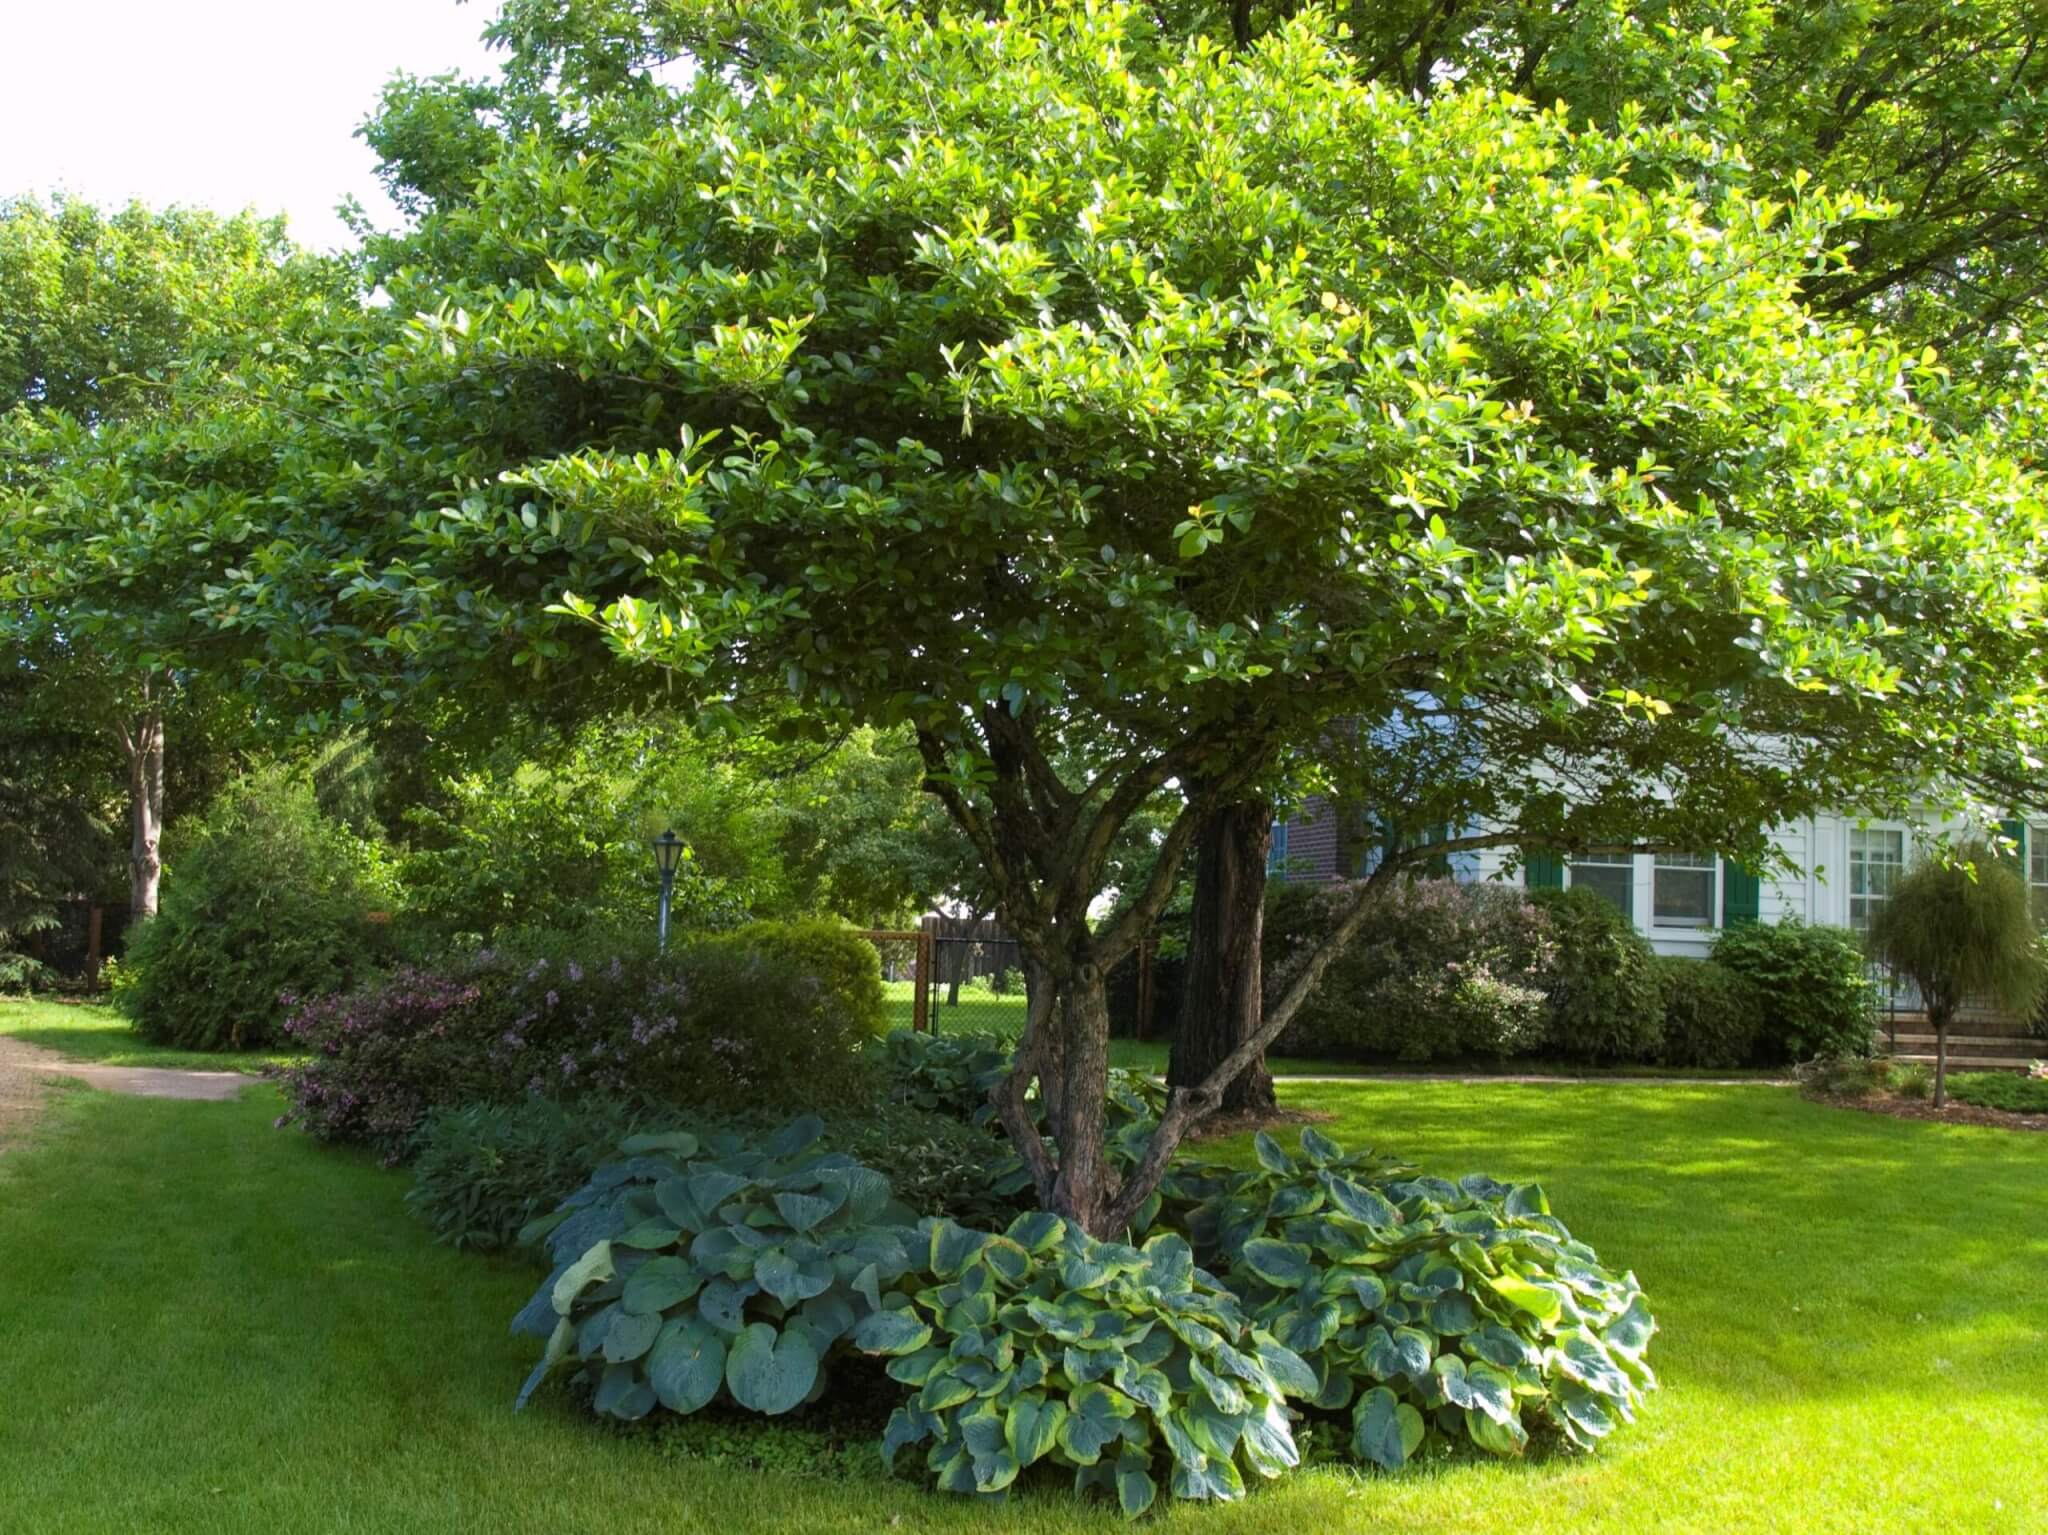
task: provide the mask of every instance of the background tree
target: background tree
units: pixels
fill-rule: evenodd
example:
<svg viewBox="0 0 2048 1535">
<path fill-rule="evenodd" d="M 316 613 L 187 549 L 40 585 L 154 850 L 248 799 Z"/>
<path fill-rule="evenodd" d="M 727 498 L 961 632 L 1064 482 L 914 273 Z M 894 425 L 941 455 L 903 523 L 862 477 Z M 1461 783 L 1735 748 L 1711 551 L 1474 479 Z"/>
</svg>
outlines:
<svg viewBox="0 0 2048 1535">
<path fill-rule="evenodd" d="M 51 494 L 15 524 L 78 604 L 165 592 L 237 649 L 245 677 L 376 709 L 417 690 L 601 696 L 607 667 L 721 716 L 794 706 L 822 740 L 856 723 L 913 731 L 931 788 L 978 852 L 1004 917 L 1043 977 L 1001 1107 L 1047 1205 L 1107 1233 L 1129 1221 L 1188 1126 L 1284 1025 L 1364 912 L 1350 910 L 1249 1039 L 1170 1106 L 1136 1166 L 1120 1175 L 1103 1146 L 1104 971 L 1140 941 L 1205 819 L 1347 720 L 1375 739 L 1427 703 L 1481 769 L 1461 792 L 1489 830 L 1384 858 L 1374 881 L 1457 848 L 1575 836 L 1649 803 L 1652 835 L 1721 846 L 1831 803 L 1895 803 L 1899 761 L 1942 764 L 1934 795 L 2012 794 L 2041 739 L 2043 513 L 2036 489 L 1988 442 L 1935 429 L 1902 394 L 1918 364 L 1889 342 L 1816 323 L 1800 300 L 1830 231 L 1862 205 L 1809 192 L 1790 207 L 1644 169 L 1717 163 L 1718 145 L 1683 126 L 1623 120 L 1603 133 L 1472 90 L 1419 101 L 1363 83 L 1321 21 L 1302 17 L 1240 56 L 1171 38 L 1130 8 L 1016 11 L 997 23 L 785 2 L 668 10 L 707 68 L 688 86 L 592 105 L 611 152 L 581 155 L 536 132 L 503 149 L 461 205 L 435 210 L 386 288 L 408 331 L 385 346 L 370 315 L 303 394 L 256 402 L 236 421 L 129 443 L 100 463 L 153 513 L 145 537 L 96 542 L 95 496 Z M 1093 921 L 1120 834 L 1172 786 L 1184 796 L 1141 889 L 1108 921 Z M 1056 1149 L 1039 1141 L 1022 1108 L 1033 1081 L 1046 1101 Z M 1101 752 L 1063 752 L 1084 720 Z"/>
<path fill-rule="evenodd" d="M 1872 917 L 1867 939 L 1872 955 L 1915 986 L 1938 1040 L 1933 1104 L 1945 1106 L 1948 1035 L 1960 1006 L 1977 1000 L 2026 1015 L 2035 1009 L 2048 982 L 2041 934 L 2033 918 L 2027 884 L 2006 858 L 1996 856 L 1985 843 L 1973 842 L 1922 862 L 1898 880 Z"/>
</svg>

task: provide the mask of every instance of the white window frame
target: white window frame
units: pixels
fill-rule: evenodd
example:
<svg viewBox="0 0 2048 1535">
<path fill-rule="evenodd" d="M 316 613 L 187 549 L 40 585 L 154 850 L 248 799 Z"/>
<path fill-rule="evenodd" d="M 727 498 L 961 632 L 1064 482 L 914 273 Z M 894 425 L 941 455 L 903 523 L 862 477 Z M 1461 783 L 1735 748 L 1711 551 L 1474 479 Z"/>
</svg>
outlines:
<svg viewBox="0 0 2048 1535">
<path fill-rule="evenodd" d="M 1891 868 L 1893 881 L 1905 873 L 1913 851 L 1911 828 L 1900 822 L 1876 822 L 1863 825 L 1852 825 L 1846 829 L 1844 866 L 1846 873 L 1844 890 L 1846 926 L 1859 933 L 1868 932 L 1870 916 L 1889 894 L 1890 881 L 1882 892 L 1858 891 L 1858 837 L 1887 836 L 1896 838 L 1899 855 L 1897 861 L 1879 860 Z M 1872 861 L 1865 857 L 1861 865 L 1867 870 Z"/>
<path fill-rule="evenodd" d="M 1666 853 L 1653 855 L 1651 861 L 1651 894 L 1650 915 L 1652 928 L 1666 931 L 1697 932 L 1713 930 L 1719 927 L 1721 884 L 1721 859 L 1711 854 Z M 1706 875 L 1706 910 L 1699 919 L 1660 916 L 1658 912 L 1657 885 L 1658 875 L 1667 870 L 1688 875 Z"/>
<path fill-rule="evenodd" d="M 2025 836 L 2025 846 L 2022 850 L 2024 868 L 2037 920 L 2048 923 L 2048 822 L 2027 824 Z"/>
<path fill-rule="evenodd" d="M 1631 852 L 1611 853 L 1603 858 L 1595 849 L 1592 854 L 1584 858 L 1568 857 L 1564 860 L 1564 877 L 1567 888 L 1578 885 L 1576 874 L 1580 864 L 1603 869 L 1627 868 L 1628 876 L 1626 887 L 1629 897 L 1628 904 L 1621 908 L 1632 926 L 1640 927 L 1637 910 L 1638 856 Z M 1595 885 L 1588 888 L 1600 893 Z"/>
</svg>

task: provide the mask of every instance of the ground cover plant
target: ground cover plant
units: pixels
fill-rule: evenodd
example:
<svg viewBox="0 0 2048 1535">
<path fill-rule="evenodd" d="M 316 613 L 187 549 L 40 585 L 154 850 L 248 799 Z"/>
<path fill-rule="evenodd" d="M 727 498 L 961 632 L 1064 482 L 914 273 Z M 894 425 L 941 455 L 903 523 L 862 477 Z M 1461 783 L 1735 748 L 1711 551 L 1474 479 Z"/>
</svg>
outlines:
<svg viewBox="0 0 2048 1535">
<path fill-rule="evenodd" d="M 1082 1535 L 1119 1527 L 1115 1510 L 1029 1489 L 994 1511 L 881 1473 L 878 1418 L 855 1427 L 800 1409 L 778 1437 L 710 1408 L 674 1432 L 599 1433 L 569 1397 L 546 1392 L 516 1416 L 506 1406 L 536 1347 L 498 1327 L 534 1290 L 532 1266 L 447 1250 L 403 1213 L 404 1175 L 269 1129 L 278 1101 L 260 1086 L 233 1104 L 193 1104 L 62 1093 L 30 1144 L 0 1152 L 1 1391 L 39 1406 L 0 1433 L 9 1518 L 46 1535 L 92 1535 L 130 1523 L 242 1535 L 394 1528 L 430 1535 L 545 1523 L 565 1535 L 715 1535 L 736 1530 L 865 1535 L 892 1524 L 934 1535 Z M 2031 1535 L 2048 1500 L 2048 1470 L 2033 1450 L 2048 1404 L 2048 1298 L 2036 1282 L 2040 1256 L 2010 1222 L 2048 1196 L 2043 1167 L 2002 1132 L 1835 1112 L 1771 1087 L 1407 1084 L 1280 1086 L 1284 1103 L 1334 1115 L 1323 1131 L 1347 1145 L 1393 1145 L 1432 1174 L 1487 1165 L 1539 1184 L 1595 1249 L 1636 1259 L 1664 1326 L 1653 1351 L 1666 1389 L 1597 1456 L 1451 1459 L 1388 1478 L 1329 1465 L 1322 1430 L 1307 1435 L 1305 1466 L 1243 1502 L 1151 1517 L 1207 1535 L 1365 1527 L 1403 1535 L 1477 1528 L 1714 1535 L 1756 1526 L 1760 1485 L 1776 1527 L 1906 1535 L 1936 1527 Z M 1249 1142 L 1204 1145 L 1204 1157 L 1254 1167 Z M 1941 1188 L 1899 1223 L 1900 1189 Z"/>
<path fill-rule="evenodd" d="M 2003 1110 L 2012 1113 L 2048 1115 L 2048 1078 L 2024 1076 L 2009 1072 L 1977 1072 L 1956 1074 L 1948 1079 L 1948 1096 L 1962 1103 Z"/>
</svg>

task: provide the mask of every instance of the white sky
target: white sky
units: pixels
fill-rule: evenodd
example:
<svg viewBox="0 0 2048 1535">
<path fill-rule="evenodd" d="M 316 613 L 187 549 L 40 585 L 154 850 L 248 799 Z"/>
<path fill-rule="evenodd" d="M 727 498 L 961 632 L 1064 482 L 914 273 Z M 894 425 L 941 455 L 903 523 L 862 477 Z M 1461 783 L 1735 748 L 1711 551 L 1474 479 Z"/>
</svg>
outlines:
<svg viewBox="0 0 2048 1535">
<path fill-rule="evenodd" d="M 344 244 L 348 234 L 333 210 L 345 195 L 355 196 L 381 227 L 398 221 L 372 174 L 376 158 L 354 133 L 391 73 L 487 73 L 492 66 L 478 35 L 497 10 L 492 0 L 133 0 L 0 0 L 0 196 L 61 191 L 102 204 L 141 201 L 287 214 L 294 239 L 320 250 Z"/>
</svg>

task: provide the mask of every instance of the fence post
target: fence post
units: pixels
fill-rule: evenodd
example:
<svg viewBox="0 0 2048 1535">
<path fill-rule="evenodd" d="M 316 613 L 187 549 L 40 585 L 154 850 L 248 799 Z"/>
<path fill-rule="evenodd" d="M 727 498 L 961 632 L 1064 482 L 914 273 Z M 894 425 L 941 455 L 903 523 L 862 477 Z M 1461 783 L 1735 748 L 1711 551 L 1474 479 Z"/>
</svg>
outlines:
<svg viewBox="0 0 2048 1535">
<path fill-rule="evenodd" d="M 98 990 L 102 956 L 101 952 L 103 939 L 103 908 L 95 902 L 88 907 L 85 965 L 85 982 L 88 990 Z"/>
<path fill-rule="evenodd" d="M 1139 941 L 1137 956 L 1138 961 L 1136 1036 L 1141 1041 L 1148 1038 L 1152 1030 L 1154 1001 L 1153 982 L 1153 962 L 1154 940 L 1149 934 Z"/>
<path fill-rule="evenodd" d="M 931 1031 L 930 997 L 934 950 L 933 935 L 929 924 L 921 924 L 917 940 L 913 994 L 913 1026 L 915 1032 L 922 1033 Z"/>
</svg>

